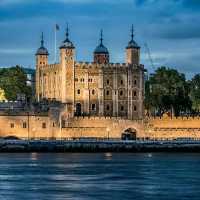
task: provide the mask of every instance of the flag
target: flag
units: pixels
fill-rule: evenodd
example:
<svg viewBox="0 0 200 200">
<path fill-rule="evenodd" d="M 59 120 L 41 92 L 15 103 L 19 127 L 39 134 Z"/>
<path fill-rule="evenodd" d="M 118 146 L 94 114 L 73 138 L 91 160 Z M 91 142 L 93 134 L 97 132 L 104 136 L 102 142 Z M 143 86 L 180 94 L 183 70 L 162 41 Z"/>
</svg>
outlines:
<svg viewBox="0 0 200 200">
<path fill-rule="evenodd" d="M 56 25 L 56 31 L 59 31 L 60 29 L 59 25 L 57 23 Z"/>
</svg>

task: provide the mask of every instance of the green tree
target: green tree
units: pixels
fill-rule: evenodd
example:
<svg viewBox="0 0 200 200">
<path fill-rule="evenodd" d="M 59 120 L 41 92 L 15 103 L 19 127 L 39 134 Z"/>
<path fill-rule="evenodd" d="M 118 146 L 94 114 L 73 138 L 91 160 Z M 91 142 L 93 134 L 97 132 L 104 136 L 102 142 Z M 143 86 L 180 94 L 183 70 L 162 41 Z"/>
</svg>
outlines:
<svg viewBox="0 0 200 200">
<path fill-rule="evenodd" d="M 21 67 L 17 66 L 16 67 L 6 68 L 4 68 L 0 69 L 0 88 L 2 88 L 4 90 L 6 99 L 8 100 L 12 100 L 12 101 L 16 100 L 17 96 L 17 94 L 25 94 L 27 98 L 28 97 L 31 97 L 31 89 L 30 87 L 26 85 L 27 78 L 26 75 Z"/>
<path fill-rule="evenodd" d="M 161 67 L 156 70 L 156 72 L 150 78 L 146 83 L 145 102 L 146 109 L 150 111 L 151 113 L 155 111 L 160 115 L 165 114 L 163 113 L 171 111 L 170 112 L 175 115 L 179 115 L 181 111 L 186 111 L 191 109 L 191 103 L 188 93 L 189 95 L 189 86 L 185 78 L 185 75 L 181 73 L 174 69 L 170 69 L 165 67 Z"/>
<path fill-rule="evenodd" d="M 190 82 L 190 97 L 192 101 L 192 106 L 194 110 L 199 110 L 200 108 L 200 74 L 196 74 L 192 79 Z"/>
</svg>

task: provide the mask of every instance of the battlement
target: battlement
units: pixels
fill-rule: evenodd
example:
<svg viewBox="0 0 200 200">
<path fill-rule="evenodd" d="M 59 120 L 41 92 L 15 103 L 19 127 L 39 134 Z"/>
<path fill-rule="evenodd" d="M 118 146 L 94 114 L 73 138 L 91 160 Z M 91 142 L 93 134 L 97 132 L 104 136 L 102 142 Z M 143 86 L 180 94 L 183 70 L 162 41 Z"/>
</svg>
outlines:
<svg viewBox="0 0 200 200">
<path fill-rule="evenodd" d="M 45 65 L 41 68 L 44 70 L 58 69 L 60 66 L 60 64 L 58 63 L 54 64 L 51 64 Z"/>
<path fill-rule="evenodd" d="M 75 65 L 75 67 L 80 68 L 85 68 L 83 69 L 92 68 L 127 68 L 130 66 L 125 63 L 115 63 L 103 64 L 99 64 L 92 62 L 76 62 Z M 133 64 L 133 68 L 144 67 L 144 65 L 139 65 L 139 66 L 135 64 L 134 66 Z"/>
</svg>

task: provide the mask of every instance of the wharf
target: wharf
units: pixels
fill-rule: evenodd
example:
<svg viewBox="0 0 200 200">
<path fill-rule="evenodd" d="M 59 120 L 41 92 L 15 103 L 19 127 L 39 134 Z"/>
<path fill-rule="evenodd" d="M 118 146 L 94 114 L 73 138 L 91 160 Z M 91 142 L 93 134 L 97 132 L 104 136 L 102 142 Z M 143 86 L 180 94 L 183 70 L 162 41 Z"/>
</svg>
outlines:
<svg viewBox="0 0 200 200">
<path fill-rule="evenodd" d="M 165 141 L 142 140 L 129 141 L 117 140 L 105 140 L 83 139 L 78 140 L 0 140 L 0 152 L 59 152 L 116 152 L 200 152 L 200 140 L 174 140 L 170 141 L 164 140 Z"/>
</svg>

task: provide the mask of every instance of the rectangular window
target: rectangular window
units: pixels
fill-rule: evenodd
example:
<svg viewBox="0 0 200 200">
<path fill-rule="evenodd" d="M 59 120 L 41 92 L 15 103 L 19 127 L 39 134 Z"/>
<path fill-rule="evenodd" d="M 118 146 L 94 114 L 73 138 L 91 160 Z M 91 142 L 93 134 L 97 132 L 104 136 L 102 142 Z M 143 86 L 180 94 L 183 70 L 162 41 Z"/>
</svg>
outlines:
<svg viewBox="0 0 200 200">
<path fill-rule="evenodd" d="M 134 80 L 134 84 L 136 87 L 137 83 L 137 80 Z"/>
<path fill-rule="evenodd" d="M 107 105 L 106 108 L 108 112 L 110 109 L 110 105 Z"/>
<path fill-rule="evenodd" d="M 46 127 L 46 123 L 42 123 L 42 128 L 45 129 Z"/>
<path fill-rule="evenodd" d="M 11 123 L 10 126 L 12 128 L 14 128 L 14 123 Z"/>
<path fill-rule="evenodd" d="M 27 126 L 26 122 L 23 122 L 23 127 L 24 129 L 28 127 Z"/>
</svg>

